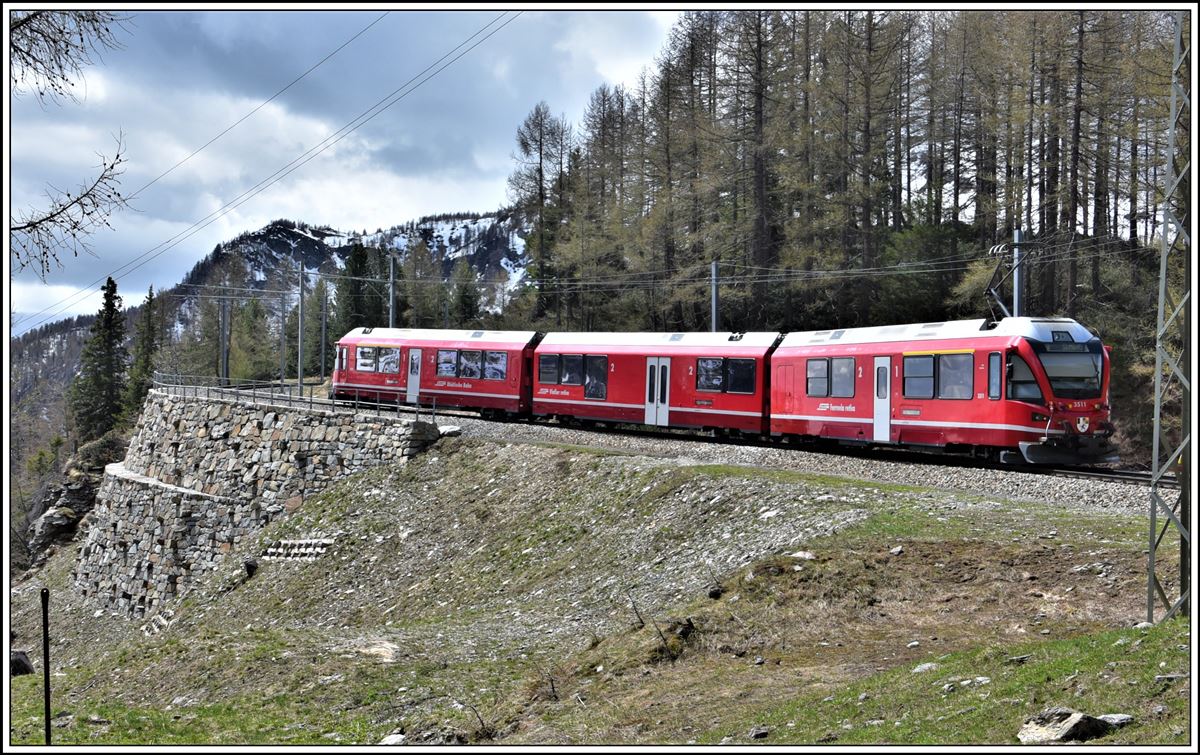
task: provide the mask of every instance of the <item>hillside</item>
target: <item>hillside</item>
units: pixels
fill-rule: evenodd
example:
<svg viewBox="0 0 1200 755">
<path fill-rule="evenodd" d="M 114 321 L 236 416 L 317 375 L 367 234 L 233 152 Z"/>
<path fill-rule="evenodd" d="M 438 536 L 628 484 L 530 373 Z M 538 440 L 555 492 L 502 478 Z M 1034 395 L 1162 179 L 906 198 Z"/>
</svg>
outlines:
<svg viewBox="0 0 1200 755">
<path fill-rule="evenodd" d="M 12 590 L 14 645 L 39 658 L 37 590 L 52 589 L 56 743 L 268 743 L 489 742 L 505 744 L 698 742 L 1011 743 L 1024 718 L 1053 705 L 1134 716 L 1133 723 L 1098 741 L 1105 743 L 1185 743 L 1191 680 L 1155 678 L 1187 671 L 1189 626 L 1176 620 L 1150 630 L 1129 629 L 1144 612 L 1144 523 L 1140 518 L 953 492 L 563 446 L 447 438 L 411 462 L 354 476 L 307 500 L 175 607 L 169 627 L 148 637 L 130 622 L 95 611 L 66 590 L 77 542 Z M 40 743 L 40 676 L 13 680 L 13 742 Z M 332 537 L 333 545 L 312 561 L 265 561 L 260 554 L 277 539 Z M 246 581 L 241 562 L 257 556 L 258 571 Z"/>
</svg>

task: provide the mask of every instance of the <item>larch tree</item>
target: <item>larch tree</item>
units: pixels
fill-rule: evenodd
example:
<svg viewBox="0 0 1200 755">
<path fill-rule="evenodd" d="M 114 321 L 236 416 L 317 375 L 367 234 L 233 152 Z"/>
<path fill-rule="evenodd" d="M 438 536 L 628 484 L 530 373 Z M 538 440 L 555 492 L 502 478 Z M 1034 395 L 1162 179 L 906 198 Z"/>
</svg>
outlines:
<svg viewBox="0 0 1200 755">
<path fill-rule="evenodd" d="M 544 101 L 537 104 L 517 130 L 517 152 L 513 154 L 518 166 L 508 178 L 510 197 L 534 221 L 534 230 L 526 243 L 532 250 L 538 294 L 534 318 L 540 318 L 548 311 L 550 304 L 547 285 L 553 263 L 551 249 L 555 229 L 548 227 L 545 215 L 553 190 L 553 185 L 559 164 L 564 122 L 552 115 L 548 105 Z"/>
<path fill-rule="evenodd" d="M 278 373 L 278 345 L 268 335 L 268 315 L 266 309 L 259 299 L 253 297 L 233 310 L 229 341 L 229 368 L 231 380 L 270 381 Z"/>
</svg>

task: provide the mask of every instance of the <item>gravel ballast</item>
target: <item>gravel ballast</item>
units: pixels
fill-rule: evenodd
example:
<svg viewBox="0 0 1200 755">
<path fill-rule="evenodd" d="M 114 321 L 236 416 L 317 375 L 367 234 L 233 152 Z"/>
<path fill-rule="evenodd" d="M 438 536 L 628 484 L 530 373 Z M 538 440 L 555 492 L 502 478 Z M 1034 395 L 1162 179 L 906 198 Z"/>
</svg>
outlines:
<svg viewBox="0 0 1200 755">
<path fill-rule="evenodd" d="M 775 448 L 711 442 L 684 438 L 654 438 L 597 430 L 584 430 L 545 423 L 493 422 L 456 414 L 451 421 L 468 437 L 495 439 L 511 442 L 550 442 L 601 448 L 651 456 L 694 459 L 696 463 L 759 467 L 972 493 L 995 498 L 1051 503 L 1085 511 L 1130 515 L 1148 514 L 1150 502 L 1149 488 L 1131 484 L 1059 477 L 1014 471 L 941 465 L 930 461 L 909 464 L 833 453 L 821 453 L 791 448 Z"/>
</svg>

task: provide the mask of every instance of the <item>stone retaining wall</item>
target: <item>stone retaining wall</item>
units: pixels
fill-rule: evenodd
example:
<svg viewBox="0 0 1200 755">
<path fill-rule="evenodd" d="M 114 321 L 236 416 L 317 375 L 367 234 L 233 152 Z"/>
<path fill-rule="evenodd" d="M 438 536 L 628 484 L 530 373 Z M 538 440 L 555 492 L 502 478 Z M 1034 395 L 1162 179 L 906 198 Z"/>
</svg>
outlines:
<svg viewBox="0 0 1200 755">
<path fill-rule="evenodd" d="M 107 467 L 75 566 L 74 581 L 77 590 L 104 606 L 137 617 L 152 615 L 163 602 L 181 594 L 197 577 L 217 566 L 225 555 L 277 517 L 300 505 L 302 493 L 315 493 L 334 480 L 365 469 L 411 457 L 438 439 L 438 428 L 430 423 L 368 415 L 241 404 L 233 401 L 184 398 L 151 391 L 124 462 Z"/>
<path fill-rule="evenodd" d="M 121 463 L 109 465 L 76 562 L 74 575 L 76 589 L 102 605 L 136 617 L 152 613 L 162 601 L 174 598 L 184 584 L 213 568 L 240 540 L 265 525 L 268 518 L 257 501 L 215 496 L 164 484 L 127 471 Z"/>
<path fill-rule="evenodd" d="M 210 494 L 232 494 L 259 499 L 267 509 L 276 512 L 285 499 L 299 494 L 302 483 L 306 490 L 339 477 L 415 454 L 438 439 L 437 427 L 429 423 L 371 415 L 241 404 L 230 400 L 183 398 L 152 391 L 144 407 L 140 425 L 130 444 L 124 463 L 128 470 L 171 484 Z"/>
</svg>

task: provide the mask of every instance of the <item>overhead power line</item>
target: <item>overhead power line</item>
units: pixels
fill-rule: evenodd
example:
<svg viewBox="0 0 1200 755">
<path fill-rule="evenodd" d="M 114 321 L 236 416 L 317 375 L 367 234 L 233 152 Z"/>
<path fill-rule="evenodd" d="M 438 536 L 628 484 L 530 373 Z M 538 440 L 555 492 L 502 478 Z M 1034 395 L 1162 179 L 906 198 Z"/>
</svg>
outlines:
<svg viewBox="0 0 1200 755">
<path fill-rule="evenodd" d="M 387 16 L 392 11 L 386 11 L 342 44 L 270 97 L 198 148 L 162 173 L 134 192 L 127 199 L 131 201 L 148 188 L 164 177 L 178 168 L 270 103 L 326 62 Z"/>
<path fill-rule="evenodd" d="M 34 314 L 21 318 L 16 324 L 56 309 L 32 327 L 37 327 L 60 314 L 75 303 L 91 294 L 91 288 L 101 284 L 107 278 L 127 274 L 171 249 L 281 180 L 419 88 L 504 28 L 524 12 L 520 10 L 499 25 L 494 26 L 510 12 L 504 11 L 402 85 L 322 141 L 222 207 L 193 224 L 175 236 L 146 251 L 95 282 L 90 286 L 49 306 Z M 483 37 L 470 43 L 486 31 Z"/>
</svg>

